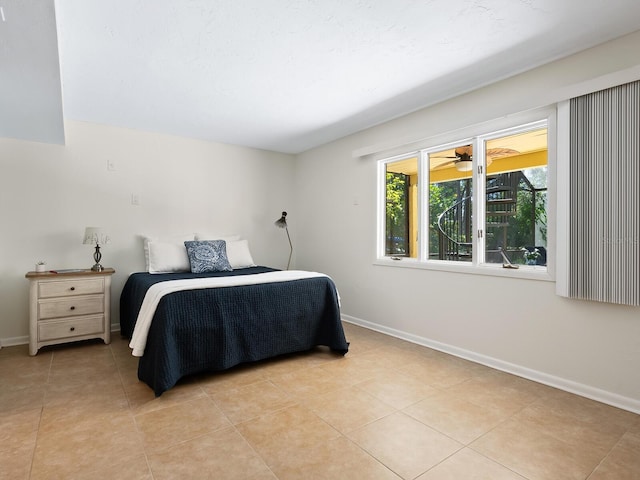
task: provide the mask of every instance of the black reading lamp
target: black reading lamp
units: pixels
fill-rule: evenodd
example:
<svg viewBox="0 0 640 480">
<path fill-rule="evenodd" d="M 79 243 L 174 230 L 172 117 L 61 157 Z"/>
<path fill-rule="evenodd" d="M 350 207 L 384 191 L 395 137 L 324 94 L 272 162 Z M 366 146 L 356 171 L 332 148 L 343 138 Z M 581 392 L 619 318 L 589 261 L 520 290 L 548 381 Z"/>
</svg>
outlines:
<svg viewBox="0 0 640 480">
<path fill-rule="evenodd" d="M 288 227 L 286 218 L 287 216 L 287 212 L 283 211 L 281 216 L 275 223 L 274 221 L 275 226 L 280 228 L 284 228 L 286 232 L 290 247 L 290 253 L 287 265 L 287 270 L 289 270 L 292 255 L 293 251 L 293 248 L 290 236 L 288 231 Z"/>
</svg>

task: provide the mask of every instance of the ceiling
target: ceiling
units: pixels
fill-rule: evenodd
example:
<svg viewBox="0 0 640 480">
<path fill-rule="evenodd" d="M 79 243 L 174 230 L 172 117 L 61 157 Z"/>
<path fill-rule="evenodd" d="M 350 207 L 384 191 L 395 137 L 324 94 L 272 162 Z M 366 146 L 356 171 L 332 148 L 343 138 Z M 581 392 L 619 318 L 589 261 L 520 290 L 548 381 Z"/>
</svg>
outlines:
<svg viewBox="0 0 640 480">
<path fill-rule="evenodd" d="M 634 0 L 157 0 L 0 0 L 0 137 L 64 144 L 64 120 L 78 120 L 291 153 L 297 153 L 640 29 L 640 2 Z"/>
</svg>

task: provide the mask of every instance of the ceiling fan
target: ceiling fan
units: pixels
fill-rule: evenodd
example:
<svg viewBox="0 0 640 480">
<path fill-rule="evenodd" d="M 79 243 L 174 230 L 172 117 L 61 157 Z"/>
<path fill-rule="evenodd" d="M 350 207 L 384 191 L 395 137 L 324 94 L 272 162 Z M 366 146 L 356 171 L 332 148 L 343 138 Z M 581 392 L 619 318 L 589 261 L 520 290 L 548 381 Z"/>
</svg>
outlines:
<svg viewBox="0 0 640 480">
<path fill-rule="evenodd" d="M 459 147 L 454 150 L 454 156 L 447 156 L 433 157 L 436 158 L 449 158 L 454 159 L 438 166 L 438 168 L 443 168 L 452 164 L 456 167 L 457 170 L 463 172 L 470 171 L 472 168 L 472 156 L 473 148 L 470 144 L 465 146 Z"/>
<path fill-rule="evenodd" d="M 431 158 L 449 158 L 453 160 L 440 164 L 435 168 L 440 169 L 453 164 L 458 171 L 467 172 L 472 169 L 472 159 L 473 149 L 472 145 L 466 145 L 461 147 L 457 147 L 454 151 L 454 156 L 435 156 Z M 508 148 L 492 148 L 487 150 L 487 166 L 492 163 L 493 159 L 506 157 L 519 154 L 521 152 Z"/>
</svg>

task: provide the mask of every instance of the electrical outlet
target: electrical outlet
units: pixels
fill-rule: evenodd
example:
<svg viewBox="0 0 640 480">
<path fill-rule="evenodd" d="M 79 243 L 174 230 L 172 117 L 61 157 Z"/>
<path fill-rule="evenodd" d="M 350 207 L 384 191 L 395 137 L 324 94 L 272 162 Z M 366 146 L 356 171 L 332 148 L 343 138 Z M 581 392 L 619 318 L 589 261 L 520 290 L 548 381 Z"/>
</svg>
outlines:
<svg viewBox="0 0 640 480">
<path fill-rule="evenodd" d="M 131 197 L 131 204 L 134 205 L 140 205 L 140 198 L 138 194 L 132 194 Z"/>
<path fill-rule="evenodd" d="M 110 171 L 116 171 L 116 165 L 114 160 L 112 159 L 108 159 L 107 162 L 107 170 Z"/>
</svg>

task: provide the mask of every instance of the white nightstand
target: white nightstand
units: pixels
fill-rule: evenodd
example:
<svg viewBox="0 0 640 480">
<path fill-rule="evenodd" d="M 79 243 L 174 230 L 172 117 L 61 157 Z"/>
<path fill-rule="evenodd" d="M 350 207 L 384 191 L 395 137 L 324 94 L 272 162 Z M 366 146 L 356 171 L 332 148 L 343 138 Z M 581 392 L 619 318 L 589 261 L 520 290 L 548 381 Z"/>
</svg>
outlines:
<svg viewBox="0 0 640 480">
<path fill-rule="evenodd" d="M 36 355 L 39 349 L 43 346 L 96 338 L 102 338 L 105 344 L 110 343 L 110 294 L 111 276 L 116 272 L 110 267 L 98 272 L 87 270 L 54 273 L 50 272 L 27 272 L 26 277 L 30 282 L 30 332 L 29 351 L 30 355 Z"/>
</svg>

